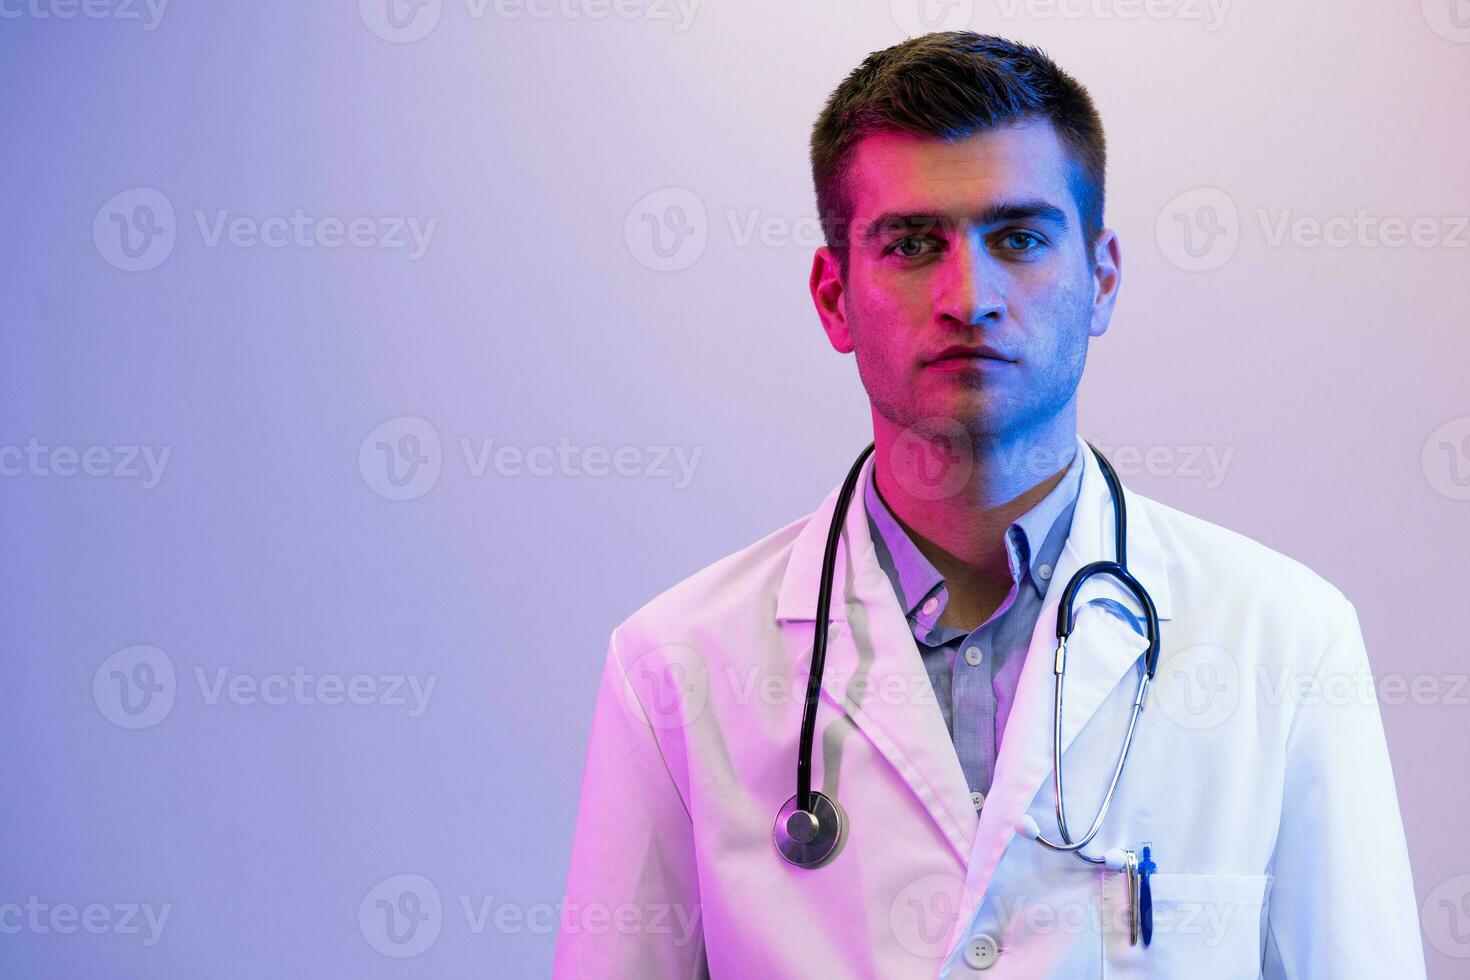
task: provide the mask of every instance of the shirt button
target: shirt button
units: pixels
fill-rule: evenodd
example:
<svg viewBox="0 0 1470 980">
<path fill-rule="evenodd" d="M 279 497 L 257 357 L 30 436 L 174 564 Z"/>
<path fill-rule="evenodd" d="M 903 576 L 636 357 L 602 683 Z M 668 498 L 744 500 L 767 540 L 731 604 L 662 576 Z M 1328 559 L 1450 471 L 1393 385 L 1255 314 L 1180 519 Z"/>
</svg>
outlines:
<svg viewBox="0 0 1470 980">
<path fill-rule="evenodd" d="M 982 662 L 983 656 L 981 649 L 977 646 L 971 646 L 965 649 L 965 660 L 971 666 L 977 666 Z"/>
<path fill-rule="evenodd" d="M 978 813 L 982 808 L 985 802 L 985 798 L 984 794 L 978 791 L 972 791 L 970 795 L 975 809 Z"/>
<path fill-rule="evenodd" d="M 1051 578 L 1053 571 L 1052 567 L 1048 564 L 1043 564 L 1038 567 L 1037 572 L 1041 579 L 1048 580 Z"/>
<path fill-rule="evenodd" d="M 927 615 L 932 615 L 938 607 L 938 601 L 937 597 L 932 597 L 925 601 L 922 607 L 922 612 Z"/>
<path fill-rule="evenodd" d="M 987 969 L 994 965 L 998 958 L 999 950 L 996 941 L 988 935 L 981 935 L 970 938 L 965 944 L 963 956 L 966 963 L 972 968 L 979 970 Z"/>
</svg>

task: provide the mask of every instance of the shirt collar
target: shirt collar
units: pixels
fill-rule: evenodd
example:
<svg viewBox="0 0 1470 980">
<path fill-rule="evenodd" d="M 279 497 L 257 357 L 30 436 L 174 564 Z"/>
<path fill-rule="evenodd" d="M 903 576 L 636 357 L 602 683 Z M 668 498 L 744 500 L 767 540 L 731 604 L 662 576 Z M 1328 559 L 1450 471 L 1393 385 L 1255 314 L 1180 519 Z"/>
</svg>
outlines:
<svg viewBox="0 0 1470 980">
<path fill-rule="evenodd" d="M 1059 483 L 1038 503 L 1009 526 L 1006 533 L 1006 544 L 1014 572 L 1018 562 L 1025 562 L 1029 573 L 1024 576 L 1042 597 L 1070 530 L 1071 518 L 1079 494 L 1083 467 L 1079 452 L 1074 458 Z M 871 467 L 863 490 L 870 531 L 880 565 L 888 576 L 906 616 L 912 617 L 922 602 L 944 584 L 944 579 L 899 523 L 875 489 L 876 467 Z M 928 618 L 937 618 L 938 608 Z"/>
</svg>

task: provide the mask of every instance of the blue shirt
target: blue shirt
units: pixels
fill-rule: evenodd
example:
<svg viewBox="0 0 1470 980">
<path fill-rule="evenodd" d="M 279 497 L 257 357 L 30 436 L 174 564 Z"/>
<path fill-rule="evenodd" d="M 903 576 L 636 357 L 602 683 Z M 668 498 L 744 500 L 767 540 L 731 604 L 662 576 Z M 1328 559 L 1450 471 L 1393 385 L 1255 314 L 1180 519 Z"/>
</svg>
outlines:
<svg viewBox="0 0 1470 980">
<path fill-rule="evenodd" d="M 1022 668 L 1048 584 L 1069 533 L 1080 486 L 1082 463 L 1079 453 L 1055 488 L 1040 502 L 1008 527 L 1004 538 L 1012 580 L 1010 592 L 993 614 L 973 632 L 937 624 L 949 598 L 943 578 L 908 535 L 878 494 L 872 474 L 864 487 L 870 532 L 878 558 L 907 617 L 978 811 L 989 791 L 1005 725 L 1011 709 Z"/>
</svg>

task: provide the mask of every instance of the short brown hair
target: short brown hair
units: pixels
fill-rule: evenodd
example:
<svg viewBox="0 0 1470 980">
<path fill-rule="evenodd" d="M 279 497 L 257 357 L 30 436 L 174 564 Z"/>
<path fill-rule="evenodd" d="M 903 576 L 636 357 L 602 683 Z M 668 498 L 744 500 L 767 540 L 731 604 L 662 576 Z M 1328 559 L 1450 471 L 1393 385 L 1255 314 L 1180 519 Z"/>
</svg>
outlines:
<svg viewBox="0 0 1470 980">
<path fill-rule="evenodd" d="M 811 164 L 819 215 L 828 247 L 837 255 L 843 277 L 847 274 L 852 203 L 847 168 L 859 139 L 873 132 L 900 132 L 951 140 L 1034 117 L 1049 119 L 1074 164 L 1068 182 L 1080 214 L 1085 244 L 1092 245 L 1103 227 L 1106 152 L 1101 120 L 1087 91 L 1039 49 L 1002 38 L 962 30 L 921 35 L 869 55 L 832 93 L 812 129 Z"/>
</svg>

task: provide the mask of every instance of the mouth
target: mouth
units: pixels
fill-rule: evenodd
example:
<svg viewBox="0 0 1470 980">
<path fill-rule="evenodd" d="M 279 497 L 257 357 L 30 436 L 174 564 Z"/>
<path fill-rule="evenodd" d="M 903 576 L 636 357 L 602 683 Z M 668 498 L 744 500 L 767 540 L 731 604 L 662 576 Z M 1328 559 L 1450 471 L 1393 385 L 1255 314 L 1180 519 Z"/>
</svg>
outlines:
<svg viewBox="0 0 1470 980">
<path fill-rule="evenodd" d="M 928 361 L 926 365 L 943 370 L 961 370 L 968 369 L 991 370 L 1014 364 L 1014 360 L 1006 357 L 997 349 L 985 345 L 981 346 L 954 346 L 940 351 L 938 355 Z"/>
<path fill-rule="evenodd" d="M 987 357 L 948 357 L 930 363 L 927 367 L 932 370 L 947 373 L 957 373 L 964 372 L 989 374 L 1003 371 L 1013 366 L 1015 362 Z"/>
</svg>

